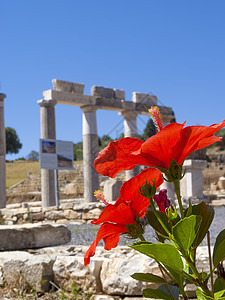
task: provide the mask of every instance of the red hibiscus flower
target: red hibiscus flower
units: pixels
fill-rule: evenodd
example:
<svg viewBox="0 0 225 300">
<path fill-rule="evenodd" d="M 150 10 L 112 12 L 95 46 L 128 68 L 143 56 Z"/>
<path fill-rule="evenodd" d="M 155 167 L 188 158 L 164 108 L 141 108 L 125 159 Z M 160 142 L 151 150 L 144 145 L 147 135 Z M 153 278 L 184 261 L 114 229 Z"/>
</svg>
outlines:
<svg viewBox="0 0 225 300">
<path fill-rule="evenodd" d="M 149 168 L 144 170 L 137 176 L 132 178 L 123 184 L 120 190 L 120 196 L 114 205 L 108 204 L 101 214 L 100 214 L 99 218 L 91 222 L 93 224 L 98 225 L 102 224 L 98 231 L 96 238 L 86 253 L 84 257 L 84 263 L 86 267 L 90 262 L 90 257 L 94 256 L 96 248 L 100 240 L 104 239 L 105 245 L 104 249 L 109 250 L 116 247 L 118 245 L 120 234 L 128 232 L 127 225 L 130 224 L 135 224 L 136 218 L 143 218 L 149 206 L 149 200 L 145 197 L 141 196 L 138 192 L 139 186 L 141 186 L 147 181 L 153 184 L 154 182 L 157 189 L 163 182 L 162 175 L 160 171 L 156 169 Z"/>
<path fill-rule="evenodd" d="M 173 123 L 169 124 L 163 128 L 160 124 L 159 120 L 157 120 L 159 131 L 153 136 L 148 139 L 144 142 L 136 138 L 124 138 L 117 141 L 110 142 L 108 146 L 100 152 L 94 163 L 97 172 L 106 176 L 114 177 L 122 170 L 129 170 L 133 168 L 137 165 L 144 165 L 159 168 L 167 171 L 173 159 L 179 165 L 181 165 L 186 157 L 195 150 L 198 150 L 208 146 L 223 139 L 214 135 L 214 133 L 225 127 L 225 120 L 219 124 L 214 124 L 210 126 L 192 126 L 184 127 L 185 123 L 181 124 L 177 123 Z"/>
</svg>

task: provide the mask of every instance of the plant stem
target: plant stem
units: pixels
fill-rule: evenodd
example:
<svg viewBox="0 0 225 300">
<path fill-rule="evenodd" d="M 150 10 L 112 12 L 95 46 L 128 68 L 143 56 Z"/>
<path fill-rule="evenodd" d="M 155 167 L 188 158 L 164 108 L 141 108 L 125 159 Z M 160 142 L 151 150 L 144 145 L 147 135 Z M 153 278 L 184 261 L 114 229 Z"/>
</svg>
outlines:
<svg viewBox="0 0 225 300">
<path fill-rule="evenodd" d="M 212 294 L 212 298 L 214 298 L 214 293 L 213 278 L 212 263 L 211 255 L 210 242 L 210 234 L 208 230 L 207 235 L 207 240 L 208 248 L 209 258 L 210 272 L 211 284 Z"/>
<path fill-rule="evenodd" d="M 143 235 L 140 234 L 139 237 L 141 241 L 146 241 Z"/>
<path fill-rule="evenodd" d="M 184 218 L 184 214 L 183 207 L 181 199 L 180 190 L 180 186 L 179 181 L 175 181 L 174 184 L 175 190 L 177 197 L 180 210 L 182 220 Z"/>
<path fill-rule="evenodd" d="M 168 282 L 164 273 L 160 264 L 158 264 L 160 270 L 164 280 L 165 280 L 167 286 L 170 291 L 171 294 L 175 300 L 176 300 L 176 298 L 173 292 L 173 291 L 170 286 Z"/>
<path fill-rule="evenodd" d="M 206 283 L 201 281 L 200 279 L 201 277 L 198 271 L 194 262 L 193 263 L 189 257 L 188 257 L 183 253 L 182 252 L 183 256 L 187 262 L 192 271 L 195 276 L 194 282 L 195 280 L 196 284 L 194 285 L 201 287 L 202 289 L 205 293 L 207 295 L 211 297 L 211 294 L 208 288 Z"/>
</svg>

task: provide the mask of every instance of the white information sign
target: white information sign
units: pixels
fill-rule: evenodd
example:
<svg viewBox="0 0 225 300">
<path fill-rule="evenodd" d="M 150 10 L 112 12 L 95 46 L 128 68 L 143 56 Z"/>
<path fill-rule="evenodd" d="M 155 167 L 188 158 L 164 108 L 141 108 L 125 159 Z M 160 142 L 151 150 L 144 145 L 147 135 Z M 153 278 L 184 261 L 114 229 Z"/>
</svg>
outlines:
<svg viewBox="0 0 225 300">
<path fill-rule="evenodd" d="M 40 139 L 40 168 L 49 169 L 53 169 L 57 170 L 62 169 L 74 169 L 73 143 L 74 142 L 56 140 L 50 139 Z"/>
</svg>

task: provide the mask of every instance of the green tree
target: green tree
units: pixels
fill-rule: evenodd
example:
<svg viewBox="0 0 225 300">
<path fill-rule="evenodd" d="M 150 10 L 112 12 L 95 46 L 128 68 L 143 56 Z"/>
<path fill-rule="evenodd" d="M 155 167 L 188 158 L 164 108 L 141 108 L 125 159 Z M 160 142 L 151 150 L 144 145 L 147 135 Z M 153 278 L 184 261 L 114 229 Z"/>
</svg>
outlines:
<svg viewBox="0 0 225 300">
<path fill-rule="evenodd" d="M 157 132 L 156 126 L 155 125 L 153 121 L 151 120 L 153 119 L 149 119 L 149 121 L 147 123 L 146 127 L 145 127 L 143 135 L 139 136 L 139 138 L 143 140 L 147 140 L 150 137 L 156 134 Z"/>
<path fill-rule="evenodd" d="M 112 141 L 111 137 L 107 135 L 103 135 L 103 137 L 98 139 L 99 141 L 99 151 L 101 151 L 103 149 L 108 146 L 108 144 Z"/>
<path fill-rule="evenodd" d="M 15 130 L 16 129 L 14 129 L 10 127 L 6 127 L 5 129 L 6 137 L 6 154 L 17 154 L 22 147 L 22 144 L 21 144 L 18 136 Z"/>
<path fill-rule="evenodd" d="M 74 160 L 80 161 L 83 160 L 83 142 L 79 142 L 76 144 L 74 144 L 73 150 L 74 156 Z"/>
<path fill-rule="evenodd" d="M 34 150 L 32 150 L 27 156 L 27 160 L 30 161 L 38 161 L 39 159 L 39 152 L 38 152 Z"/>
<path fill-rule="evenodd" d="M 222 137 L 222 141 L 216 143 L 217 147 L 218 145 L 219 150 L 225 150 L 225 129 L 221 129 L 221 130 L 214 134 L 217 135 L 215 136 Z"/>
<path fill-rule="evenodd" d="M 124 133 L 121 133 L 118 139 L 121 139 L 125 137 Z"/>
</svg>

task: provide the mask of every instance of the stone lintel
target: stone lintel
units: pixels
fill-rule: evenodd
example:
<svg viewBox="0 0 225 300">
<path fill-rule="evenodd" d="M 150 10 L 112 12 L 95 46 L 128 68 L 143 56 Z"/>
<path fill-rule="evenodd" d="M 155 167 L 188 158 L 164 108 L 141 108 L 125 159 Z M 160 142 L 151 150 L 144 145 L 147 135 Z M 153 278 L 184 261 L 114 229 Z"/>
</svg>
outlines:
<svg viewBox="0 0 225 300">
<path fill-rule="evenodd" d="M 94 96 L 101 97 L 109 99 L 114 99 L 125 100 L 125 94 L 124 90 L 117 89 L 107 88 L 100 86 L 92 86 L 91 91 L 91 95 Z"/>
<path fill-rule="evenodd" d="M 144 93 L 140 93 L 134 92 L 132 94 L 132 101 L 136 103 L 142 103 L 147 104 L 153 106 L 157 105 L 157 96 Z"/>
<path fill-rule="evenodd" d="M 204 160 L 190 159 L 186 159 L 183 164 L 183 168 L 186 169 L 197 169 L 202 170 L 206 168 L 207 164 L 208 163 Z"/>
<path fill-rule="evenodd" d="M 80 95 L 72 93 L 52 90 L 48 90 L 43 92 L 44 99 L 47 100 L 51 100 L 51 99 L 56 101 L 56 103 L 71 105 L 79 106 L 81 107 L 86 105 L 90 105 L 94 106 L 98 109 L 112 110 L 117 111 L 122 111 L 129 110 L 137 112 L 139 114 L 146 115 L 150 116 L 148 110 L 150 109 L 151 105 L 144 103 L 139 103 L 130 101 L 126 101 L 114 98 L 108 98 L 97 96 Z M 174 119 L 174 113 L 171 107 L 158 106 L 162 115 L 167 117 L 169 119 Z"/>
<path fill-rule="evenodd" d="M 59 91 L 53 90 L 46 90 L 48 91 L 44 91 L 43 94 L 45 100 L 52 99 L 57 100 L 55 101 L 59 104 L 63 104 L 79 106 L 88 105 L 95 105 L 96 101 L 96 97 L 95 96 L 91 96 L 78 94 L 66 92 Z"/>
<path fill-rule="evenodd" d="M 69 82 L 70 81 L 66 81 L 55 79 L 52 80 L 53 88 L 54 90 L 59 91 L 72 93 L 77 94 L 83 94 L 84 88 L 84 84 Z"/>
</svg>

